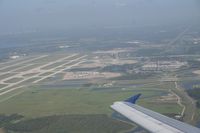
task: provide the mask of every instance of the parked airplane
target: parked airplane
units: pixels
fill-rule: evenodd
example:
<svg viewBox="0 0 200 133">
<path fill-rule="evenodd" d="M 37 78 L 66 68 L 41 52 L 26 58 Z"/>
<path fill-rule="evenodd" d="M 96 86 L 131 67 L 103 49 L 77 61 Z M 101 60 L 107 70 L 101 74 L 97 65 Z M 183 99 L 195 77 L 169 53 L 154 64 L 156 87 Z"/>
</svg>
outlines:
<svg viewBox="0 0 200 133">
<path fill-rule="evenodd" d="M 133 122 L 139 125 L 145 129 L 153 133 L 200 133 L 200 129 L 196 127 L 194 127 L 190 125 L 174 119 L 168 117 L 158 113 L 145 108 L 140 106 L 136 104 L 136 102 L 139 98 L 141 95 L 142 94 L 138 94 L 134 96 L 133 96 L 126 100 L 113 103 L 111 106 L 112 109 L 117 112 L 124 116 Z"/>
</svg>

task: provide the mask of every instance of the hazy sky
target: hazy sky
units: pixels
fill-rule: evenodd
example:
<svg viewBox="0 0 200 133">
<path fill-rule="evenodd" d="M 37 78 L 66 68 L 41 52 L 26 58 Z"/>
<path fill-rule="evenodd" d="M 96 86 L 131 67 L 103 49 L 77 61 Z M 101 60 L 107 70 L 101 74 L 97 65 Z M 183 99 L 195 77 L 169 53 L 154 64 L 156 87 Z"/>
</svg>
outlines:
<svg viewBox="0 0 200 133">
<path fill-rule="evenodd" d="M 200 16 L 200 4 L 199 0 L 0 0 L 0 34 L 12 32 L 24 32 L 38 30 L 36 31 L 57 30 L 63 29 L 62 30 L 81 28 L 108 27 L 112 27 L 133 25 L 137 26 L 150 25 L 158 25 L 174 23 L 181 23 L 187 21 L 193 22 L 198 20 Z"/>
</svg>

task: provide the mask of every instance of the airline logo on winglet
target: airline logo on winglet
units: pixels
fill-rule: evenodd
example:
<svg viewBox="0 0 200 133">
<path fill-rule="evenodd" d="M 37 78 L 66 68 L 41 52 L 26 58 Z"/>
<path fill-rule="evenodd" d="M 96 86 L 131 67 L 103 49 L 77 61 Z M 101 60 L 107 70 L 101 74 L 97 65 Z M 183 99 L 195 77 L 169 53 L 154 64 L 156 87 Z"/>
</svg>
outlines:
<svg viewBox="0 0 200 133">
<path fill-rule="evenodd" d="M 131 97 L 126 100 L 125 101 L 125 102 L 129 102 L 130 103 L 135 104 L 137 100 L 138 100 L 141 95 L 142 94 L 138 94 L 136 95 L 135 95 Z"/>
</svg>

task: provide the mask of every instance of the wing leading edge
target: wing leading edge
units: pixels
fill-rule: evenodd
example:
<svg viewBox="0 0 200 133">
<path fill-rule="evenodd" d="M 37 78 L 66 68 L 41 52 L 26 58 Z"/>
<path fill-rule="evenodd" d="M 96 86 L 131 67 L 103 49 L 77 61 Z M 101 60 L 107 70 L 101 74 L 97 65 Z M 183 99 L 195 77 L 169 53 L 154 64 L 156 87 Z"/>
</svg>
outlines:
<svg viewBox="0 0 200 133">
<path fill-rule="evenodd" d="M 112 105 L 111 106 L 112 109 L 126 117 L 133 122 L 139 125 L 145 129 L 153 133 L 200 133 L 200 129 L 187 124 L 174 119 L 168 117 L 158 113 L 142 107 L 135 104 L 138 99 L 141 95 L 142 94 L 138 94 L 124 101 L 116 102 Z"/>
</svg>

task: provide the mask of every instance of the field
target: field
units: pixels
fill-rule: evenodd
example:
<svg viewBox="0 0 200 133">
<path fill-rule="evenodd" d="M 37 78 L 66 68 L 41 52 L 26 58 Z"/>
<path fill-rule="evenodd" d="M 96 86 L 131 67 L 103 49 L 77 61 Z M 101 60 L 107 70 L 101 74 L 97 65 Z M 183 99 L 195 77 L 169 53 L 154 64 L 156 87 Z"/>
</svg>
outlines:
<svg viewBox="0 0 200 133">
<path fill-rule="evenodd" d="M 0 119 L 2 119 L 0 127 L 4 133 L 43 133 L 50 132 L 58 133 L 62 132 L 85 133 L 111 133 L 115 132 L 124 133 L 134 130 L 136 126 L 134 124 L 115 117 L 110 107 L 114 102 L 124 100 L 135 94 L 141 93 L 142 97 L 138 102 L 138 104 L 145 107 L 163 114 L 174 118 L 177 115 L 181 115 L 184 110 L 181 99 L 186 100 L 182 94 L 180 93 L 175 85 L 176 80 L 169 81 L 162 78 L 164 74 L 153 72 L 138 72 L 132 71 L 143 65 L 136 59 L 132 60 L 128 59 L 114 59 L 108 55 L 91 54 L 91 55 L 78 54 L 73 54 L 38 55 L 31 58 L 26 58 L 16 63 L 17 64 L 8 63 L 8 66 L 4 65 L 0 68 L 1 83 L 0 86 Z"/>
<path fill-rule="evenodd" d="M 165 95 L 166 91 L 162 88 L 161 89 L 149 88 L 144 87 L 140 89 L 136 88 L 129 88 L 125 90 L 110 88 L 105 89 L 101 91 L 98 91 L 97 88 L 88 89 L 84 88 L 47 88 L 40 86 L 36 86 L 23 89 L 27 90 L 7 100 L 0 103 L 1 108 L 0 113 L 6 115 L 18 114 L 23 116 L 27 122 L 20 121 L 19 124 L 10 124 L 6 129 L 10 130 L 19 131 L 27 127 L 33 128 L 32 126 L 35 120 L 46 123 L 50 119 L 56 119 L 56 122 L 50 123 L 50 127 L 46 129 L 46 126 L 38 127 L 42 130 L 36 132 L 49 132 L 49 128 L 53 131 L 58 129 L 53 127 L 57 125 L 64 120 L 66 124 L 62 125 L 61 126 L 64 131 L 71 130 L 69 131 L 80 132 L 78 131 L 74 131 L 74 128 L 69 126 L 68 123 L 73 124 L 78 128 L 81 123 L 77 120 L 73 121 L 73 123 L 69 122 L 72 119 L 67 119 L 68 117 L 72 118 L 75 117 L 82 120 L 84 124 L 85 129 L 81 130 L 85 133 L 91 132 L 95 130 L 95 128 L 99 128 L 97 133 L 101 133 L 105 132 L 107 133 L 111 132 L 116 129 L 116 123 L 118 123 L 121 128 L 116 130 L 119 131 L 122 129 L 126 130 L 130 130 L 135 126 L 127 124 L 121 122 L 111 117 L 113 112 L 109 107 L 112 103 L 119 100 L 123 100 L 128 97 L 136 93 L 142 93 L 143 95 L 140 101 L 139 99 L 139 104 L 164 114 L 177 114 L 182 110 L 175 104 L 177 103 L 171 104 L 167 103 L 161 104 L 155 104 L 157 98 L 161 95 Z M 100 126 L 94 125 L 92 129 L 87 127 L 95 120 L 98 124 Z M 105 126 L 98 123 L 105 123 L 106 118 L 108 123 L 110 122 L 109 127 L 107 124 L 106 128 L 100 128 Z M 64 129 L 64 125 L 66 126 Z M 50 118 L 47 120 L 45 119 Z"/>
<path fill-rule="evenodd" d="M 68 89 L 70 88 L 62 89 L 54 89 L 36 88 L 34 87 L 15 97 L 11 99 L 0 104 L 1 108 L 0 112 L 1 114 L 6 112 L 8 114 L 18 113 L 25 116 L 30 117 L 35 117 L 48 115 L 61 114 L 110 114 L 113 112 L 108 108 L 112 103 L 119 100 L 122 100 L 134 94 L 134 90 L 122 91 L 117 90 L 115 91 L 93 91 L 85 89 Z M 136 90 L 135 92 L 143 94 L 144 99 L 141 99 L 140 103 L 145 105 L 147 98 L 150 101 L 152 96 L 158 96 L 164 92 L 160 91 L 154 91 Z M 162 108 L 164 112 L 163 113 L 171 111 L 172 112 L 177 110 L 166 109 L 169 107 L 165 107 L 167 108 Z M 152 106 L 151 101 L 146 106 Z"/>
<path fill-rule="evenodd" d="M 112 119 L 105 115 L 63 115 L 57 116 L 59 115 L 53 115 L 55 116 L 50 116 L 23 121 L 16 123 L 12 125 L 8 125 L 5 127 L 9 130 L 8 133 L 13 132 L 20 133 L 18 132 L 44 133 L 48 132 L 49 133 L 61 132 L 66 133 L 72 133 L 70 132 L 77 133 L 106 133 L 116 133 L 122 131 L 131 131 L 129 130 L 133 127 L 129 124 L 124 123 L 119 121 L 116 121 Z"/>
</svg>

